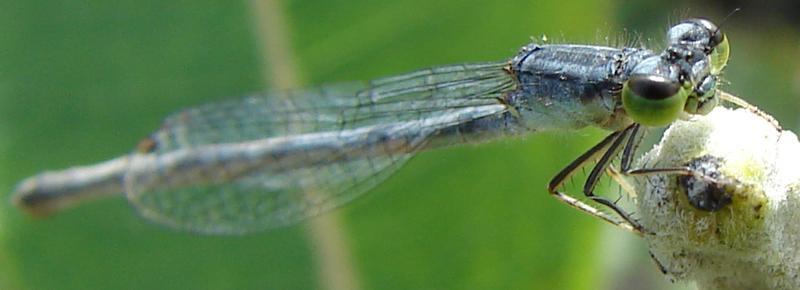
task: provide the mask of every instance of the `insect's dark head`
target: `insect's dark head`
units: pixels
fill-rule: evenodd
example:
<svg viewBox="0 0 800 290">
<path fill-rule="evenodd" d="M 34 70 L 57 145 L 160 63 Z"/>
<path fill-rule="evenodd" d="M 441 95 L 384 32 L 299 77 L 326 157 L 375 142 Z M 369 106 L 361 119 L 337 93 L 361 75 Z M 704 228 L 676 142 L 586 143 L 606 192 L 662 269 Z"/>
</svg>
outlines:
<svg viewBox="0 0 800 290">
<path fill-rule="evenodd" d="M 727 39 L 725 35 L 718 26 L 709 20 L 701 18 L 694 18 L 682 21 L 670 28 L 667 34 L 667 42 L 668 46 L 676 46 L 693 47 L 701 49 L 703 53 L 710 55 L 714 53 L 718 49 L 727 51 L 728 47 Z"/>
<path fill-rule="evenodd" d="M 730 182 L 726 181 L 720 171 L 723 162 L 722 158 L 706 155 L 693 159 L 685 165 L 697 175 L 683 175 L 678 177 L 678 185 L 684 191 L 689 202 L 693 207 L 701 211 L 714 212 L 723 208 L 732 202 L 732 195 Z"/>
<path fill-rule="evenodd" d="M 667 33 L 667 47 L 664 56 L 667 60 L 676 64 L 680 71 L 679 79 L 683 85 L 692 89 L 684 109 L 685 113 L 706 115 L 719 103 L 717 88 L 718 78 L 728 61 L 730 50 L 729 42 L 726 36 L 718 26 L 709 20 L 701 18 L 686 19 L 671 27 Z"/>
<path fill-rule="evenodd" d="M 708 114 L 719 102 L 719 93 L 717 87 L 720 73 L 727 63 L 729 52 L 728 40 L 719 27 L 707 19 L 696 18 L 682 21 L 670 28 L 667 33 L 667 47 L 659 56 L 646 59 L 637 64 L 625 84 L 622 94 L 623 106 L 634 121 L 649 126 L 665 126 L 683 115 Z"/>
</svg>

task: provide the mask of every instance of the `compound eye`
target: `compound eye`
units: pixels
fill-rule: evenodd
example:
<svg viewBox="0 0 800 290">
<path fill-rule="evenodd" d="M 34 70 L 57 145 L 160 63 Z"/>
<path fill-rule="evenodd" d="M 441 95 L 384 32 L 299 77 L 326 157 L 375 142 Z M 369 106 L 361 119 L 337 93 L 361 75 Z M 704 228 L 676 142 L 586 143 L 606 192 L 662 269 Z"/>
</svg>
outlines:
<svg viewBox="0 0 800 290">
<path fill-rule="evenodd" d="M 717 25 L 707 19 L 696 18 L 683 21 L 668 30 L 668 39 L 671 44 L 694 45 L 699 45 L 703 47 L 706 53 L 710 53 L 716 48 L 726 41 L 725 35 Z"/>
<path fill-rule="evenodd" d="M 707 93 L 706 96 L 700 97 L 689 97 L 686 102 L 684 109 L 684 111 L 690 114 L 701 115 L 706 115 L 712 111 L 719 103 L 719 99 L 716 95 L 716 89 L 715 91 Z"/>
<path fill-rule="evenodd" d="M 709 56 L 711 60 L 711 74 L 719 74 L 723 70 L 727 63 L 730 52 L 730 47 L 726 36 L 716 24 L 706 19 L 698 18 L 687 20 L 688 23 L 692 23 L 701 27 L 707 31 L 709 37 L 707 41 Z"/>
<path fill-rule="evenodd" d="M 665 77 L 656 75 L 633 75 L 628 81 L 628 83 L 632 92 L 647 99 L 654 100 L 659 100 L 668 98 L 677 93 L 681 87 L 677 81 L 670 80 Z"/>
<path fill-rule="evenodd" d="M 713 36 L 712 40 L 718 41 L 713 48 L 713 50 L 709 56 L 711 61 L 710 62 L 710 72 L 715 75 L 720 74 L 727 64 L 729 58 L 730 52 L 730 48 L 728 40 L 724 33 L 718 30 Z"/>
<path fill-rule="evenodd" d="M 697 18 L 699 19 L 695 19 L 689 20 L 692 22 L 701 26 L 710 33 L 710 37 L 708 45 L 713 48 L 720 44 L 724 39 L 724 33 L 720 30 L 718 26 L 709 20 L 701 18 Z"/>
<path fill-rule="evenodd" d="M 719 98 L 715 96 L 709 98 L 705 101 L 700 103 L 695 110 L 695 113 L 701 115 L 706 115 L 712 111 L 718 104 L 719 102 Z"/>
<path fill-rule="evenodd" d="M 719 102 L 718 91 L 716 88 L 717 78 L 712 76 L 709 76 L 700 82 L 693 91 L 688 98 L 684 110 L 685 113 L 693 114 L 706 115 L 717 106 Z"/>
<path fill-rule="evenodd" d="M 714 48 L 718 46 L 724 41 L 725 41 L 725 35 L 721 30 L 717 29 L 718 30 L 713 31 L 709 42 L 709 46 L 714 47 Z"/>
<path fill-rule="evenodd" d="M 677 119 L 683 111 L 688 95 L 687 91 L 677 80 L 673 80 L 659 75 L 639 74 L 630 77 L 623 87 L 622 95 L 623 107 L 628 115 L 636 122 L 648 126 L 665 126 Z"/>
</svg>

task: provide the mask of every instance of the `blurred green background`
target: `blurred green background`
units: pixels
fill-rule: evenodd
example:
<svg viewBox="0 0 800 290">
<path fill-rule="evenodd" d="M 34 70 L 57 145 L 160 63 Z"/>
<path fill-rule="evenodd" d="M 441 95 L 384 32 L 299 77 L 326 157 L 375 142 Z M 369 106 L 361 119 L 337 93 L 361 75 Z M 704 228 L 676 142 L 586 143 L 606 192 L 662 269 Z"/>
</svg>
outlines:
<svg viewBox="0 0 800 290">
<path fill-rule="evenodd" d="M 91 163 L 129 152 L 141 138 L 157 128 L 165 115 L 183 107 L 267 89 L 271 60 L 263 51 L 252 1 L 86 1 L 4 0 L 0 2 L 0 191 L 9 194 L 18 180 L 41 171 Z M 598 130 L 544 134 L 525 138 L 423 153 L 366 197 L 338 211 L 355 284 L 365 289 L 691 289 L 690 285 L 666 283 L 650 260 L 643 241 L 558 203 L 546 194 L 545 185 L 555 173 L 603 135 Z M 738 6 L 743 9 L 722 23 L 731 40 L 732 57 L 725 75 L 726 90 L 742 96 L 776 116 L 788 129 L 798 130 L 800 77 L 797 11 L 789 1 L 751 5 L 733 1 L 678 3 L 606 1 L 350 0 L 283 1 L 277 13 L 283 16 L 299 79 L 306 84 L 368 79 L 441 64 L 508 59 L 532 37 L 547 35 L 552 42 L 615 44 L 638 38 L 658 49 L 668 24 L 688 16 L 704 16 L 718 21 Z M 0 289 L 332 289 L 322 276 L 318 245 L 312 242 L 308 227 L 302 225 L 255 235 L 232 237 L 208 237 L 173 231 L 142 221 L 121 197 L 81 206 L 49 219 L 34 220 L 5 202 L 0 203 Z"/>
</svg>

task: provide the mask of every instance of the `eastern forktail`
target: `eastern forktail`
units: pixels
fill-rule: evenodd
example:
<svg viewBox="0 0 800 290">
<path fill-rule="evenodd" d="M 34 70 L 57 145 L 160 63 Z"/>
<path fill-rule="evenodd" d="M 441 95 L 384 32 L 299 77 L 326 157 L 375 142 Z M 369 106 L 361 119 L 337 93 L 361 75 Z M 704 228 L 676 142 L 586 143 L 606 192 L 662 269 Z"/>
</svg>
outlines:
<svg viewBox="0 0 800 290">
<path fill-rule="evenodd" d="M 122 192 L 144 217 L 161 224 L 203 233 L 243 233 L 290 225 L 350 201 L 382 181 L 418 151 L 450 145 L 481 142 L 497 138 L 548 130 L 570 130 L 594 125 L 612 133 L 556 175 L 549 185 L 549 192 L 564 203 L 640 234 L 644 229 L 612 200 L 593 194 L 594 187 L 613 159 L 621 155 L 621 171 L 628 172 L 641 127 L 659 127 L 693 114 L 706 114 L 722 100 L 739 100 L 717 89 L 718 78 L 728 60 L 729 44 L 722 30 L 706 19 L 688 19 L 668 28 L 665 50 L 658 52 L 636 47 L 619 48 L 583 45 L 528 44 L 509 60 L 487 63 L 443 66 L 363 83 L 334 84 L 313 89 L 271 93 L 191 108 L 168 117 L 161 128 L 140 143 L 135 152 L 100 164 L 40 174 L 22 181 L 15 190 L 14 203 L 34 214 L 45 215 L 89 198 Z M 592 202 L 584 202 L 559 190 L 564 181 L 590 162 L 595 162 L 582 191 Z M 595 202 L 611 208 L 617 215 L 604 213 L 595 207 Z"/>
</svg>

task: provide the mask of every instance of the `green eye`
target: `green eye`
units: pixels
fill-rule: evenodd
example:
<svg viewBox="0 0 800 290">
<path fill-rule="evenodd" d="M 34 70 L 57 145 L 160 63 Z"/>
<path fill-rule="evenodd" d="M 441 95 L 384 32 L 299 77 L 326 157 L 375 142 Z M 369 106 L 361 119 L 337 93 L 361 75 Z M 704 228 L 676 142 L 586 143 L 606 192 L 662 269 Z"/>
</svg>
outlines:
<svg viewBox="0 0 800 290">
<path fill-rule="evenodd" d="M 643 125 L 656 127 L 666 125 L 677 119 L 683 111 L 688 95 L 686 91 L 677 81 L 668 79 L 664 77 L 656 75 L 632 75 L 623 87 L 622 96 L 623 106 L 627 113 L 634 121 Z"/>
<path fill-rule="evenodd" d="M 711 68 L 710 70 L 711 74 L 720 74 L 726 65 L 729 57 L 730 52 L 730 48 L 728 40 L 726 36 L 722 33 L 722 41 L 714 47 L 714 49 L 710 56 L 711 64 L 710 62 Z"/>
<path fill-rule="evenodd" d="M 719 98 L 715 95 L 717 90 L 713 90 L 713 91 L 706 95 L 699 98 L 688 98 L 685 105 L 684 110 L 686 112 L 692 114 L 706 115 L 717 106 L 719 102 Z"/>
</svg>

